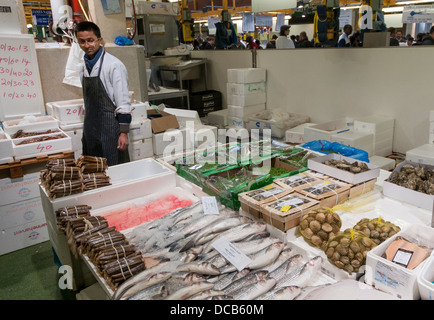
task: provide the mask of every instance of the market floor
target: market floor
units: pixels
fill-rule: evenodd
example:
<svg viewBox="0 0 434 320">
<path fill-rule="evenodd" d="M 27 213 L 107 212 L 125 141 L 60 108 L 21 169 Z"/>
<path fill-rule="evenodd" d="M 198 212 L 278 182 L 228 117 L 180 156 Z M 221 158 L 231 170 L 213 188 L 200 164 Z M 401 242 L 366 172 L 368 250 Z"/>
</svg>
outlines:
<svg viewBox="0 0 434 320">
<path fill-rule="evenodd" d="M 61 275 L 58 272 L 58 267 L 55 262 L 54 255 L 50 241 L 46 241 L 23 249 L 0 256 L 0 300 L 75 300 L 75 293 L 70 290 L 59 290 L 58 282 Z"/>
</svg>

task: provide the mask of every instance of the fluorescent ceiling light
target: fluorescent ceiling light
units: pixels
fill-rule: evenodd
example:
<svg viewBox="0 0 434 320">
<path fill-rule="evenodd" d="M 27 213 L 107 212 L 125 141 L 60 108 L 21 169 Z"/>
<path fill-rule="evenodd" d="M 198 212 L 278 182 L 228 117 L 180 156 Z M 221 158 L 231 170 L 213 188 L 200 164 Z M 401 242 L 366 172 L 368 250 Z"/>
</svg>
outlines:
<svg viewBox="0 0 434 320">
<path fill-rule="evenodd" d="M 386 13 L 399 12 L 403 12 L 404 8 L 405 7 L 401 6 L 399 7 L 395 7 L 383 8 L 382 11 Z"/>
<path fill-rule="evenodd" d="M 433 1 L 420 0 L 417 0 L 413 1 L 397 1 L 396 4 L 407 5 L 405 4 L 409 5 L 421 3 L 433 3 Z"/>
</svg>

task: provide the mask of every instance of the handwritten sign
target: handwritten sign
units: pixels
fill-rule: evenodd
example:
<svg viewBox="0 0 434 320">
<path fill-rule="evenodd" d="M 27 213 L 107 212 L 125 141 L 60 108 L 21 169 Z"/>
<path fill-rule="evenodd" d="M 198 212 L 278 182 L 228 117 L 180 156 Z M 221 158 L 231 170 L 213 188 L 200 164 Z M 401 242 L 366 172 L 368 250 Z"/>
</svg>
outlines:
<svg viewBox="0 0 434 320">
<path fill-rule="evenodd" d="M 38 64 L 33 37 L 32 35 L 0 35 L 0 119 L 2 121 L 21 117 L 25 115 L 38 115 L 45 114 L 45 110 Z"/>
</svg>

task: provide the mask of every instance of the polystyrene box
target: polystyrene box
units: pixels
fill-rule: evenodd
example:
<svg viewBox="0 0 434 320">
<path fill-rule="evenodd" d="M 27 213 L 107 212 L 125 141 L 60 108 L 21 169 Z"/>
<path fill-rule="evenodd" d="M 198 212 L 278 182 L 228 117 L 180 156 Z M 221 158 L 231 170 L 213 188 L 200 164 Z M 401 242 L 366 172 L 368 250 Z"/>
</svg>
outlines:
<svg viewBox="0 0 434 320">
<path fill-rule="evenodd" d="M 4 132 L 10 135 L 14 135 L 17 131 L 22 130 L 26 132 L 46 130 L 58 128 L 58 120 L 51 116 L 25 116 L 24 118 L 18 119 L 5 121 L 3 122 Z"/>
<path fill-rule="evenodd" d="M 139 140 L 150 138 L 152 138 L 152 135 L 151 120 L 144 118 L 135 118 L 132 123 L 131 121 L 129 132 L 129 136 L 130 140 L 134 141 Z"/>
<path fill-rule="evenodd" d="M 258 92 L 260 93 L 253 93 L 246 95 L 238 95 L 228 94 L 227 97 L 227 101 L 228 105 L 232 105 L 244 107 L 247 106 L 253 106 L 259 104 L 264 104 L 266 101 L 266 94 L 264 93 Z"/>
<path fill-rule="evenodd" d="M 434 165 L 434 145 L 432 144 L 425 144 L 410 150 L 406 152 L 406 160 L 418 163 L 425 164 Z"/>
<path fill-rule="evenodd" d="M 147 119 L 147 104 L 140 101 L 135 100 L 131 103 L 132 109 L 131 113 L 132 119 L 132 121 L 142 121 L 143 119 Z"/>
<path fill-rule="evenodd" d="M 231 116 L 229 116 L 228 119 L 228 123 L 229 127 L 234 128 L 243 128 L 244 126 L 244 120 L 242 118 Z"/>
<path fill-rule="evenodd" d="M 30 199 L 13 203 L 8 205 L 0 206 L 0 224 L 3 229 L 14 227 L 34 221 L 38 220 L 45 219 L 40 197 Z"/>
<path fill-rule="evenodd" d="M 246 106 L 228 105 L 229 115 L 230 116 L 244 119 L 250 115 L 257 113 L 266 109 L 266 107 L 264 103 L 262 104 L 253 105 L 249 106 Z"/>
<path fill-rule="evenodd" d="M 315 140 L 323 140 L 332 141 L 332 136 L 346 132 L 351 130 L 352 119 L 346 118 L 342 118 L 344 119 L 339 119 L 310 126 L 304 128 L 304 140 L 307 142 Z"/>
<path fill-rule="evenodd" d="M 68 123 L 83 122 L 85 113 L 84 104 L 84 99 L 75 99 L 73 100 L 69 100 L 52 102 L 50 103 L 52 107 L 53 111 L 53 116 L 60 121 L 64 123 Z"/>
<path fill-rule="evenodd" d="M 332 135 L 332 142 L 337 142 L 341 144 L 349 146 L 366 151 L 370 157 L 372 156 L 374 151 L 374 135 L 370 133 L 357 132 L 352 130 L 338 134 Z"/>
<path fill-rule="evenodd" d="M 228 69 L 227 72 L 227 82 L 232 83 L 251 83 L 262 82 L 266 81 L 266 70 L 261 68 L 238 68 L 234 69 Z"/>
<path fill-rule="evenodd" d="M 387 158 L 379 156 L 374 155 L 374 156 L 369 157 L 369 163 L 370 163 L 377 166 L 381 169 L 386 170 L 392 170 L 394 169 L 396 164 L 394 159 Z"/>
<path fill-rule="evenodd" d="M 195 125 L 201 125 L 202 123 L 199 116 L 198 112 L 194 110 L 190 110 L 174 108 L 164 108 L 164 111 L 168 113 L 172 114 L 176 116 L 179 124 L 184 127 L 186 126 L 188 122 L 192 121 Z"/>
<path fill-rule="evenodd" d="M 305 123 L 286 130 L 285 135 L 285 141 L 291 143 L 301 144 L 305 143 L 304 135 L 304 131 L 305 127 L 309 127 L 310 126 L 315 125 L 315 123 Z"/>
<path fill-rule="evenodd" d="M 430 248 L 434 248 L 434 228 L 424 225 L 414 224 L 409 227 L 399 232 L 368 252 L 366 262 L 365 282 L 379 290 L 390 293 L 400 299 L 409 300 L 418 300 L 420 297 L 420 293 L 417 279 L 421 271 L 427 262 L 428 258 L 413 269 L 408 269 L 403 266 L 399 265 L 384 258 L 382 256 L 386 250 L 395 239 L 400 236 L 408 240 L 415 239 L 418 244 L 426 246 Z"/>
<path fill-rule="evenodd" d="M 394 128 L 394 119 L 389 117 L 377 115 L 368 116 L 363 118 L 355 119 L 354 122 L 354 130 L 363 132 L 372 133 L 374 134 L 389 130 Z"/>
<path fill-rule="evenodd" d="M 264 82 L 259 82 L 255 83 L 227 83 L 227 94 L 240 95 L 246 95 L 254 93 L 265 93 L 266 91 L 266 83 Z"/>
<path fill-rule="evenodd" d="M 13 161 L 13 150 L 12 141 L 9 136 L 5 134 L 1 128 L 0 129 L 0 164 L 5 163 L 7 163 Z"/>
<path fill-rule="evenodd" d="M 217 127 L 208 125 L 197 125 L 193 127 L 186 127 L 186 144 L 188 138 L 189 140 L 190 146 L 194 146 L 196 148 L 200 147 L 202 149 L 204 148 L 215 147 L 217 143 L 218 136 L 218 132 Z"/>
<path fill-rule="evenodd" d="M 228 126 L 228 118 L 229 110 L 227 109 L 222 109 L 224 110 L 220 110 L 208 113 L 207 118 L 208 116 L 208 123 L 214 125 L 216 125 L 220 127 L 224 127 Z"/>
<path fill-rule="evenodd" d="M 154 156 L 153 155 L 153 145 L 152 138 L 148 138 L 146 139 L 137 140 L 132 142 L 131 142 L 128 148 L 129 153 L 131 162 L 132 161 L 134 161 L 150 157 Z"/>
<path fill-rule="evenodd" d="M 158 133 L 153 135 L 153 145 L 154 155 L 160 156 L 166 153 L 169 154 L 174 152 L 179 153 L 186 149 L 186 145 L 185 141 L 186 133 L 186 129 L 184 126 L 183 128 L 166 130 L 165 132 Z"/>
<path fill-rule="evenodd" d="M 417 280 L 421 299 L 424 300 L 434 300 L 434 255 L 429 258 L 429 259 L 425 264 L 418 276 Z"/>
</svg>

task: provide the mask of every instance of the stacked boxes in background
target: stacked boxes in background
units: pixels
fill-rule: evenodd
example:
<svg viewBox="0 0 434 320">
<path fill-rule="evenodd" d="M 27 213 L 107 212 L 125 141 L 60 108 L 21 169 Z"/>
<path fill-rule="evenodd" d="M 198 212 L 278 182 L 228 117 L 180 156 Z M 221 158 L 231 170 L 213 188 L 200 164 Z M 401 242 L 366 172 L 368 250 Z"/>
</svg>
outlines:
<svg viewBox="0 0 434 320">
<path fill-rule="evenodd" d="M 128 135 L 129 139 L 129 146 L 128 148 L 130 157 L 130 161 L 138 160 L 153 156 L 153 139 L 151 125 L 151 121 L 147 117 L 147 107 L 146 103 L 141 102 L 137 101 L 132 101 L 132 121 L 130 125 L 130 131 Z"/>
<path fill-rule="evenodd" d="M 228 123 L 229 127 L 244 127 L 244 124 L 249 115 L 260 112 L 266 109 L 266 70 L 261 68 L 241 68 L 237 69 L 227 69 L 227 94 L 228 116 Z"/>
<path fill-rule="evenodd" d="M 1 194 L 0 203 L 0 224 L 1 228 L 0 237 L 0 255 L 15 251 L 23 248 L 49 240 L 48 231 L 40 196 L 39 185 L 40 172 L 37 170 L 33 172 L 25 173 L 23 177 L 14 179 L 8 178 L 4 178 L 0 179 L 0 190 Z"/>
<path fill-rule="evenodd" d="M 434 165 L 434 110 L 431 110 L 429 116 L 429 138 L 428 143 L 417 147 L 406 152 L 406 160 L 418 163 L 425 164 Z"/>
</svg>

